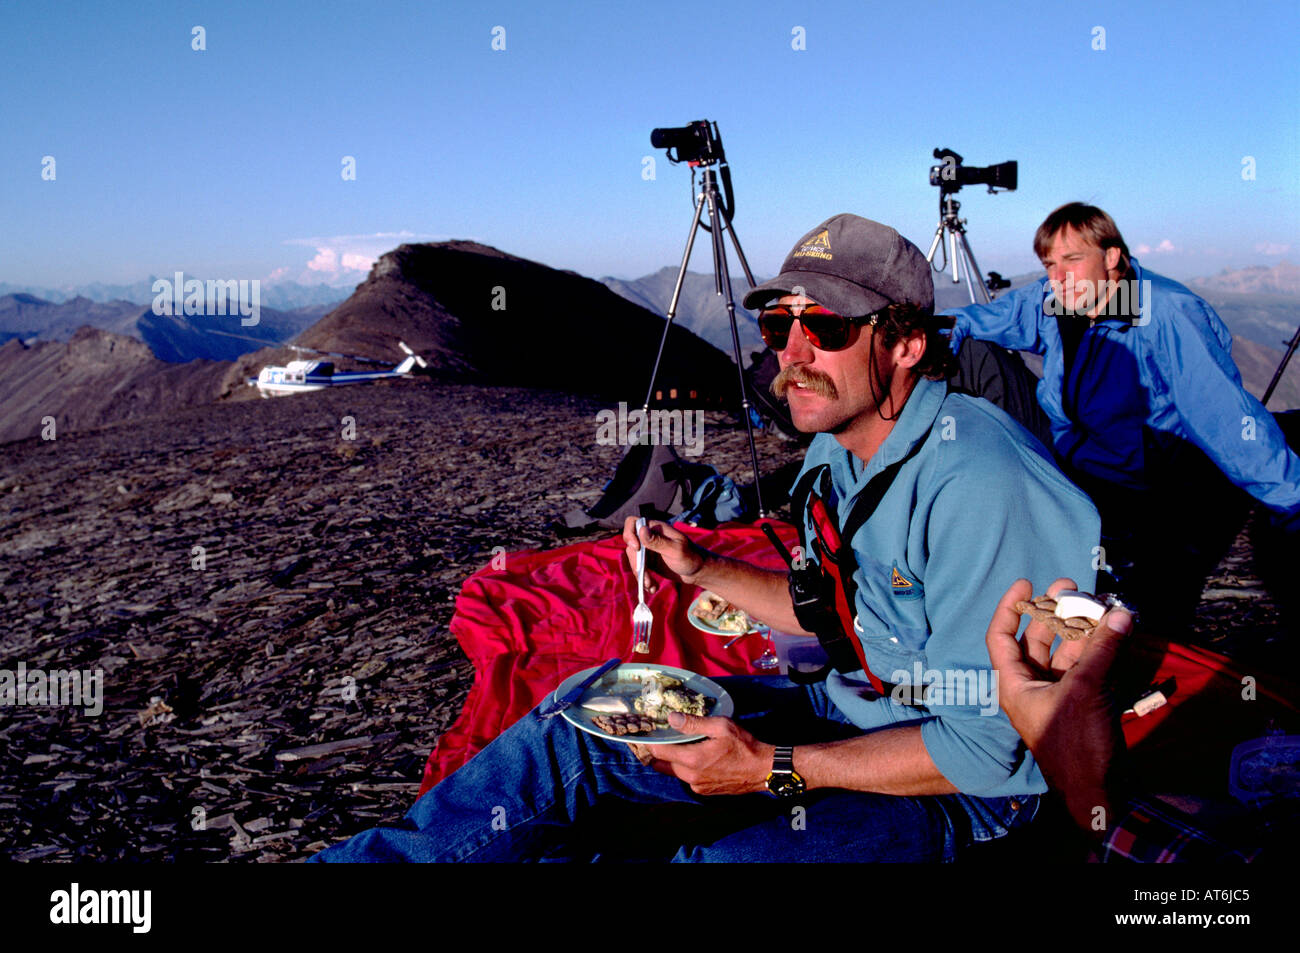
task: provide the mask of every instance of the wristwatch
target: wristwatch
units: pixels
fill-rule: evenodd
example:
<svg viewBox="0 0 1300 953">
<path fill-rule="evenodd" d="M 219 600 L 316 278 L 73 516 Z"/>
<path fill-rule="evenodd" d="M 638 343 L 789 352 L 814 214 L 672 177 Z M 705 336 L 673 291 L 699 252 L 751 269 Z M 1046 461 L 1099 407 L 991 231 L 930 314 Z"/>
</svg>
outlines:
<svg viewBox="0 0 1300 953">
<path fill-rule="evenodd" d="M 774 753 L 773 766 L 766 779 L 766 785 L 770 793 L 779 797 L 792 797 L 804 793 L 806 789 L 805 781 L 794 769 L 792 757 L 794 748 L 789 746 L 777 746 Z"/>
</svg>

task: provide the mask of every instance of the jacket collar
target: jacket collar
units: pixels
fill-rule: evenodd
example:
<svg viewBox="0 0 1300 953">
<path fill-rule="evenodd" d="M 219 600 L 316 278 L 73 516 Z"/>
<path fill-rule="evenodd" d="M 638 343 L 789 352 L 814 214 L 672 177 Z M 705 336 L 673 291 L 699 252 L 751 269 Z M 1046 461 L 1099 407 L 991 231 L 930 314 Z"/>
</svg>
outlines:
<svg viewBox="0 0 1300 953">
<path fill-rule="evenodd" d="M 846 449 L 840 448 L 846 459 L 850 473 L 854 475 L 852 494 L 856 492 L 881 470 L 904 457 L 929 435 L 948 391 L 947 382 L 921 377 L 911 392 L 895 425 L 876 452 L 865 465 Z"/>
</svg>

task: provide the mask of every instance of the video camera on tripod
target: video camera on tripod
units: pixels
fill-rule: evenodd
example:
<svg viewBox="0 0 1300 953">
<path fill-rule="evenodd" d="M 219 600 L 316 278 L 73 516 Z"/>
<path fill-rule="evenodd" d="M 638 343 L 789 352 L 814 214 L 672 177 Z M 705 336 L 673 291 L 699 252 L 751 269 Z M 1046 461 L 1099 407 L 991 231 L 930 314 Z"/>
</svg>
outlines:
<svg viewBox="0 0 1300 953">
<path fill-rule="evenodd" d="M 654 128 L 651 133 L 652 147 L 668 150 L 668 159 L 673 163 L 686 162 L 693 164 L 705 164 L 725 161 L 725 155 L 716 122 L 698 120 L 681 127 Z M 674 149 L 678 155 L 673 155 Z"/>
<path fill-rule="evenodd" d="M 673 164 L 686 163 L 692 167 L 691 191 L 695 193 L 695 168 L 701 168 L 711 174 L 713 165 L 719 166 L 722 189 L 720 200 L 720 209 L 725 220 L 729 222 L 734 215 L 735 202 L 730 170 L 716 122 L 705 120 L 698 120 L 681 127 L 665 127 L 652 129 L 650 138 L 653 147 L 667 150 L 667 157 Z M 710 225 L 702 225 L 705 231 L 711 231 Z"/>
<path fill-rule="evenodd" d="M 643 410 L 648 411 L 669 330 L 675 316 L 697 232 L 702 229 L 710 234 L 713 255 L 715 292 L 724 296 L 731 332 L 733 357 L 736 364 L 741 400 L 741 414 L 745 423 L 754 475 L 754 483 L 759 517 L 766 516 L 761 492 L 757 454 L 753 436 L 749 397 L 747 391 L 723 233 L 729 233 L 750 288 L 755 287 L 756 282 L 731 223 L 735 210 L 735 201 L 730 172 L 716 122 L 698 120 L 681 127 L 653 128 L 650 138 L 653 147 L 667 150 L 669 160 L 675 164 L 685 162 L 691 166 L 691 186 L 695 209 L 685 248 L 674 287 Z M 702 183 L 698 193 L 695 186 L 695 170 L 701 169 Z M 717 185 L 720 178 L 722 186 L 721 194 Z M 707 212 L 708 224 L 703 219 Z"/>
<path fill-rule="evenodd" d="M 965 221 L 959 217 L 960 203 L 953 197 L 965 185 L 987 185 L 991 194 L 999 190 L 1016 190 L 1018 177 L 1018 162 L 1013 160 L 985 167 L 964 167 L 962 156 L 951 149 L 934 148 L 933 156 L 943 164 L 929 168 L 929 183 L 940 188 L 940 219 L 926 258 L 933 268 L 936 251 L 942 246 L 944 250 L 944 266 L 934 270 L 943 272 L 951 262 L 953 284 L 959 283 L 965 277 L 971 303 L 990 303 L 993 292 L 1008 287 L 1010 283 L 996 272 L 991 272 L 987 282 L 981 274 L 966 236 Z M 949 241 L 944 243 L 945 234 Z"/>
<path fill-rule="evenodd" d="M 996 189 L 1013 190 L 1017 189 L 1018 163 L 1014 160 L 984 167 L 969 167 L 963 165 L 963 157 L 950 149 L 935 148 L 932 155 L 943 164 L 929 169 L 929 184 L 941 188 L 941 195 L 956 193 L 965 185 L 987 185 L 990 193 L 995 193 Z"/>
</svg>

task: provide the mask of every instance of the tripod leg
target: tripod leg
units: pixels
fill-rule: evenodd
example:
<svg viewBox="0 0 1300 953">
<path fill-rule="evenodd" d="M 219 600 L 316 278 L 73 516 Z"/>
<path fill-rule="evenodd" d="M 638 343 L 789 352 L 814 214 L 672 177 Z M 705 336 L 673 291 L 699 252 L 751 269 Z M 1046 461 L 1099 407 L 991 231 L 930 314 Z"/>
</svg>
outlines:
<svg viewBox="0 0 1300 953">
<path fill-rule="evenodd" d="M 756 287 L 757 283 L 752 273 L 730 220 L 726 220 L 726 227 L 727 231 L 730 235 L 740 263 L 745 274 L 749 287 L 751 288 Z"/>
<path fill-rule="evenodd" d="M 750 412 L 750 404 L 743 370 L 734 299 L 732 294 L 723 235 L 723 218 L 719 209 L 715 185 L 709 192 L 709 207 L 714 239 L 715 274 L 719 291 L 725 293 L 735 361 L 740 390 L 742 414 L 746 429 L 753 473 L 759 519 L 768 515 L 763 503 L 759 467 Z"/>
<path fill-rule="evenodd" d="M 934 259 L 936 252 L 942 245 L 944 229 L 944 222 L 941 218 L 925 260 L 933 266 Z M 947 258 L 946 245 L 945 248 L 945 262 L 939 273 L 947 272 Z"/>
<path fill-rule="evenodd" d="M 702 191 L 699 195 L 673 292 L 667 313 L 663 332 L 654 364 L 643 408 L 648 413 L 650 403 L 654 393 L 654 387 L 669 331 L 676 313 L 681 291 L 706 200 L 706 191 Z"/>
<path fill-rule="evenodd" d="M 972 276 L 971 287 L 973 292 L 976 285 L 980 289 L 981 303 L 988 303 L 992 300 L 986 284 L 975 260 L 969 243 L 963 230 L 959 235 L 960 245 L 966 260 L 968 270 Z M 975 303 L 973 296 L 971 303 Z"/>
<path fill-rule="evenodd" d="M 1261 404 L 1266 405 L 1287 367 L 1300 342 L 1300 326 L 1290 340 L 1286 351 L 1261 399 Z"/>
<path fill-rule="evenodd" d="M 969 262 L 965 259 L 963 249 L 959 245 L 957 262 L 966 285 L 971 303 L 974 304 L 978 303 L 973 281 L 971 275 Z"/>
</svg>

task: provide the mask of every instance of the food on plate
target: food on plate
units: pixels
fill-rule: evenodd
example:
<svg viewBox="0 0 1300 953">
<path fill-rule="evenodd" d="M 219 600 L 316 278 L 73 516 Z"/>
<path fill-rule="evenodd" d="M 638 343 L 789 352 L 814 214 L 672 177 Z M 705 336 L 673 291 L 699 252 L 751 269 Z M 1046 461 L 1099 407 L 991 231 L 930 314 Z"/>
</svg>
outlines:
<svg viewBox="0 0 1300 953">
<path fill-rule="evenodd" d="M 657 722 L 666 723 L 668 713 L 674 711 L 700 716 L 706 715 L 713 700 L 702 694 L 686 687 L 680 680 L 664 674 L 653 673 L 642 676 L 642 694 L 633 701 L 636 711 L 653 719 Z"/>
<path fill-rule="evenodd" d="M 708 715 L 717 700 L 687 687 L 681 679 L 663 672 L 643 670 L 643 674 L 620 681 L 619 685 L 632 689 L 639 681 L 640 691 L 638 695 L 621 694 L 619 687 L 612 689 L 616 694 L 588 697 L 580 703 L 582 709 L 589 712 L 590 725 L 610 736 L 643 735 L 669 728 L 667 717 L 673 711 L 700 716 Z"/>
<path fill-rule="evenodd" d="M 629 714 L 632 710 L 627 698 L 615 696 L 595 696 L 582 702 L 581 707 L 588 710 L 604 714 Z"/>
<path fill-rule="evenodd" d="M 747 614 L 716 594 L 705 592 L 696 602 L 693 613 L 697 618 L 715 628 L 725 631 L 741 633 L 746 632 L 753 626 Z"/>
<path fill-rule="evenodd" d="M 1105 605 L 1090 595 L 1070 591 L 1060 593 L 1060 602 L 1047 595 L 1033 597 L 1028 602 L 1019 601 L 1014 605 L 1017 612 L 1029 614 L 1033 619 L 1047 626 L 1050 631 L 1061 638 L 1072 641 L 1091 635 L 1105 610 Z M 1058 608 L 1063 611 L 1086 612 L 1088 615 L 1073 615 L 1063 618 L 1058 612 Z"/>
<path fill-rule="evenodd" d="M 621 713 L 598 715 L 592 719 L 594 725 L 607 734 L 619 736 L 627 734 L 643 734 L 652 732 L 661 726 L 656 723 L 653 718 L 643 714 Z"/>
</svg>

